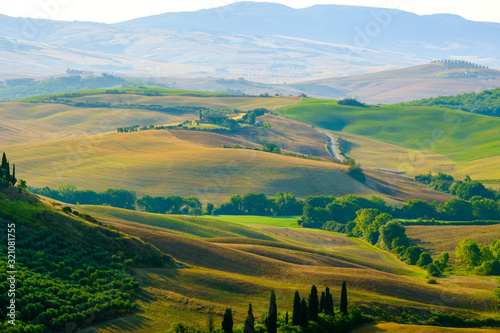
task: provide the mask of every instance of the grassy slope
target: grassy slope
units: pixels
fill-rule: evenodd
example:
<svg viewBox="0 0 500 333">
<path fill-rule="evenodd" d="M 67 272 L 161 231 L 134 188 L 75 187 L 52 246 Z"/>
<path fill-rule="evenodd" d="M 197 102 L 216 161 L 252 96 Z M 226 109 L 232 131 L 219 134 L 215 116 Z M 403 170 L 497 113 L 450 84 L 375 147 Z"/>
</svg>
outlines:
<svg viewBox="0 0 500 333">
<path fill-rule="evenodd" d="M 63 213 L 61 209 L 57 204 L 53 205 L 44 199 L 41 199 L 27 192 L 19 193 L 17 189 L 13 188 L 0 189 L 0 221 L 7 223 L 13 222 L 21 224 L 34 230 L 43 229 L 47 229 L 52 233 L 61 235 L 68 241 L 82 245 L 100 248 L 111 254 L 116 254 L 122 251 L 128 259 L 139 255 L 143 256 L 145 260 L 149 257 L 159 255 L 158 251 L 138 238 L 116 231 L 88 221 L 79 216 Z M 166 258 L 166 262 L 171 259 Z"/>
<path fill-rule="evenodd" d="M 342 139 L 348 142 L 346 154 L 361 164 L 363 168 L 384 168 L 394 170 L 403 171 L 410 175 L 425 173 L 429 171 L 435 172 L 439 171 L 448 172 L 453 171 L 455 163 L 445 156 L 440 154 L 404 148 L 395 144 L 391 144 L 358 135 L 355 135 L 344 132 L 332 131 L 333 135 Z"/>
<path fill-rule="evenodd" d="M 151 214 L 132 212 L 105 207 L 79 207 L 121 230 L 138 236 L 173 256 L 188 267 L 180 270 L 146 269 L 137 270 L 136 274 L 143 287 L 143 298 L 139 300 L 140 312 L 131 316 L 115 319 L 94 328 L 99 332 L 118 332 L 129 327 L 145 332 L 153 332 L 166 328 L 174 321 L 186 321 L 205 328 L 209 308 L 213 307 L 217 315 L 216 322 L 220 323 L 224 307 L 230 305 L 234 311 L 237 324 L 244 320 L 249 300 L 253 304 L 255 313 L 259 316 L 267 309 L 270 289 L 276 290 L 280 311 L 290 311 L 294 291 L 299 290 L 304 297 L 313 282 L 321 289 L 328 285 L 332 288 L 335 305 L 339 302 L 340 285 L 343 280 L 348 280 L 350 300 L 360 305 L 386 304 L 421 309 L 432 307 L 436 299 L 443 300 L 444 307 L 439 308 L 462 312 L 461 308 L 482 312 L 489 311 L 492 286 L 479 284 L 465 286 L 444 281 L 434 287 L 425 283 L 425 273 L 418 268 L 408 266 L 400 262 L 393 256 L 358 239 L 348 238 L 344 235 L 317 230 L 310 230 L 275 226 L 289 224 L 289 218 L 273 219 L 270 226 L 265 224 L 268 218 L 263 218 L 255 223 L 255 217 L 234 217 L 235 223 L 221 222 L 219 230 L 215 225 L 212 230 L 220 233 L 219 237 L 200 236 L 198 232 L 180 234 L 167 225 L 150 226 Z M 255 235 L 265 234 L 273 240 L 263 240 L 258 237 L 228 236 L 226 230 L 232 224 L 238 227 L 242 224 L 254 228 Z M 214 219 L 202 223 L 204 219 L 178 216 L 169 217 L 163 216 L 165 220 L 183 220 L 200 226 L 200 230 L 213 223 Z M 231 220 L 231 216 L 224 216 L 224 220 Z"/>
<path fill-rule="evenodd" d="M 222 202 L 235 193 L 260 192 L 273 195 L 280 191 L 290 191 L 299 197 L 315 194 L 326 194 L 340 196 L 350 193 L 372 195 L 376 193 L 345 174 L 346 166 L 325 162 L 309 160 L 251 150 L 235 149 L 210 148 L 194 143 L 179 140 L 167 131 L 146 131 L 141 132 L 118 134 L 108 134 L 101 136 L 68 140 L 25 146 L 14 146 L 9 149 L 8 156 L 17 163 L 18 177 L 29 179 L 29 185 L 56 187 L 61 184 L 74 184 L 82 188 L 100 190 L 110 187 L 132 189 L 141 194 L 159 195 L 178 194 L 184 196 L 195 195 L 205 202 Z M 205 135 L 207 142 L 212 137 L 210 133 L 194 133 L 198 135 Z"/>
<path fill-rule="evenodd" d="M 434 152 L 445 156 L 454 161 L 461 162 L 472 161 L 493 156 L 497 156 L 500 150 L 500 141 L 497 140 L 500 123 L 500 119 L 457 111 L 428 107 L 371 106 L 363 108 L 337 105 L 337 101 L 308 99 L 303 99 L 302 103 L 280 109 L 278 113 L 287 117 L 302 121 L 329 129 L 367 137 L 407 148 Z"/>
<path fill-rule="evenodd" d="M 92 108 L 75 107 L 49 102 L 50 97 L 66 94 L 47 95 L 16 101 L 0 103 L 0 130 L 3 134 L 0 138 L 0 146 L 7 146 L 76 137 L 88 136 L 116 130 L 116 128 L 134 125 L 167 124 L 199 119 L 197 114 L 168 113 L 138 109 Z M 264 97 L 246 96 L 229 96 L 225 94 L 178 90 L 170 90 L 147 88 L 148 92 L 160 93 L 162 96 L 144 96 L 144 89 L 130 88 L 121 90 L 128 94 L 105 94 L 105 90 L 94 90 L 79 92 L 74 96 L 63 97 L 73 101 L 85 100 L 90 101 L 108 102 L 112 104 L 130 104 L 176 106 L 198 106 L 212 108 L 234 108 L 245 110 L 263 107 L 273 110 L 285 106 L 297 103 L 300 98 L 291 96 Z"/>
<path fill-rule="evenodd" d="M 317 85 L 325 85 L 343 91 L 337 96 L 359 96 L 361 100 L 371 103 L 381 103 L 388 104 L 414 100 L 420 98 L 428 98 L 432 96 L 441 96 L 454 95 L 458 93 L 466 93 L 474 91 L 495 88 L 500 86 L 498 71 L 490 69 L 475 69 L 463 68 L 449 69 L 442 65 L 434 63 L 378 72 L 348 76 L 342 76 L 312 81 L 299 85 L 306 89 L 311 88 L 311 93 Z M 465 72 L 477 72 L 484 78 L 466 78 L 459 75 Z M 497 78 L 484 80 L 487 74 Z M 319 90 L 315 95 L 322 94 Z"/>
<path fill-rule="evenodd" d="M 147 226 L 163 228 L 184 235 L 188 235 L 205 238 L 210 237 L 247 237 L 266 240 L 273 240 L 268 235 L 261 233 L 247 227 L 237 225 L 233 223 L 226 223 L 215 220 L 191 217 L 187 219 L 185 215 L 173 216 L 168 216 L 161 214 L 144 213 L 116 208 L 101 206 L 83 206 L 84 210 L 93 214 L 98 214 L 101 219 L 126 221 L 143 224 Z"/>
<path fill-rule="evenodd" d="M 349 149 L 347 155 L 357 161 L 365 168 L 384 168 L 403 171 L 411 176 L 429 172 L 443 172 L 449 174 L 453 174 L 457 179 L 461 179 L 468 175 L 475 179 L 490 179 L 496 177 L 500 177 L 497 166 L 500 161 L 500 156 L 494 156 L 466 162 L 457 162 L 452 160 L 444 155 L 434 152 L 410 149 L 376 140 L 358 135 L 349 134 L 345 132 L 332 131 L 333 134 L 349 142 Z"/>
<path fill-rule="evenodd" d="M 170 114 L 145 110 L 102 108 L 81 108 L 58 104 L 45 103 L 41 104 L 36 104 L 25 102 L 6 102 L 0 104 L 0 146 L 8 146 L 49 141 L 68 138 L 89 137 L 93 135 L 116 130 L 116 128 L 130 126 L 136 124 L 143 125 L 177 123 L 186 119 L 194 120 L 199 117 L 193 114 Z"/>
</svg>

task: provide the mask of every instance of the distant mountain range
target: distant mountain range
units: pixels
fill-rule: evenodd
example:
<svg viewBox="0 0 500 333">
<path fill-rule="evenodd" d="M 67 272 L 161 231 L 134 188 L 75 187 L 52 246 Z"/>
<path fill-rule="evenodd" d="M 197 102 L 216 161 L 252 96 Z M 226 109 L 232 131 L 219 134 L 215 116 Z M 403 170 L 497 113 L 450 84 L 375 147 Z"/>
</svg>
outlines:
<svg viewBox="0 0 500 333">
<path fill-rule="evenodd" d="M 449 14 L 421 16 L 399 10 L 335 5 L 317 5 L 302 9 L 294 9 L 283 5 L 271 3 L 240 2 L 221 7 L 193 12 L 169 13 L 141 18 L 115 24 L 106 24 L 86 22 L 67 22 L 16 18 L 0 15 L 0 80 L 16 77 L 51 76 L 63 73 L 68 68 L 111 74 L 133 76 L 162 81 L 169 77 L 188 79 L 203 78 L 245 79 L 267 84 L 296 84 L 307 81 L 369 73 L 423 64 L 438 59 L 460 59 L 500 68 L 500 24 L 468 21 L 458 16 Z M 336 97 L 326 91 L 317 95 Z M 294 86 L 281 91 L 301 90 Z"/>
</svg>

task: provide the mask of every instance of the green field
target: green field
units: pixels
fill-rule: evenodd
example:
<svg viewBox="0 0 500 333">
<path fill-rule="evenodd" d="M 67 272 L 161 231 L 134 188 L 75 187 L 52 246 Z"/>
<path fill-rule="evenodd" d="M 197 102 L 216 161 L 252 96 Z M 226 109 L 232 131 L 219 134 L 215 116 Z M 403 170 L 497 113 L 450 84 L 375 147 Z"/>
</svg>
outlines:
<svg viewBox="0 0 500 333">
<path fill-rule="evenodd" d="M 406 148 L 434 152 L 445 156 L 454 161 L 461 162 L 472 161 L 500 155 L 500 142 L 498 132 L 500 125 L 500 119 L 493 117 L 483 116 L 464 112 L 431 107 L 370 106 L 364 107 L 341 106 L 335 101 L 304 98 L 301 103 L 283 108 L 277 111 L 281 115 L 331 130 L 367 137 Z"/>
<path fill-rule="evenodd" d="M 208 218 L 245 225 L 265 225 L 269 226 L 278 227 L 298 228 L 300 227 L 297 223 L 298 216 L 292 217 L 284 217 L 258 216 L 240 215 L 236 216 L 226 215 L 217 216 L 213 215 L 214 216 L 205 216 Z"/>
</svg>

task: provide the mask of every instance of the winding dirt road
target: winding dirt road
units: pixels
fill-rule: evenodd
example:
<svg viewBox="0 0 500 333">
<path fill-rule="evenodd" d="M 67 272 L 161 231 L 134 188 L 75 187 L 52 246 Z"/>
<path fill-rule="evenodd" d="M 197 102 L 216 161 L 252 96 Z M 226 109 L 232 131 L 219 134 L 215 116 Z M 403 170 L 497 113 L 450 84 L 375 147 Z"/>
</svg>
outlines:
<svg viewBox="0 0 500 333">
<path fill-rule="evenodd" d="M 340 154 L 339 152 L 337 143 L 335 138 L 329 133 L 323 130 L 319 129 L 317 130 L 324 134 L 328 137 L 330 138 L 331 147 L 331 152 L 335 158 L 341 161 L 345 160 L 344 159 Z"/>
</svg>

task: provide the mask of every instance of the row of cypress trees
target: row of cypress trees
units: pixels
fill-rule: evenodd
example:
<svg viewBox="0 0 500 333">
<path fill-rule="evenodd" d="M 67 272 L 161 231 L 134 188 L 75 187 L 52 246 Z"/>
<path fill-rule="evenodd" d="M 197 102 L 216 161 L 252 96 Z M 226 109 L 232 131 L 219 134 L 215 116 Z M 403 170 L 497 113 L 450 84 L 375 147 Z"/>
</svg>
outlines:
<svg viewBox="0 0 500 333">
<path fill-rule="evenodd" d="M 312 285 L 307 303 L 305 298 L 301 298 L 297 290 L 294 297 L 292 318 L 291 322 L 292 326 L 300 326 L 304 328 L 308 326 L 309 321 L 317 322 L 319 314 L 322 313 L 335 317 L 333 306 L 333 297 L 328 286 L 318 300 L 318 291 L 315 285 Z M 274 289 L 271 293 L 269 309 L 266 321 L 267 333 L 277 333 L 277 325 L 278 313 Z M 233 333 L 233 317 L 231 308 L 227 308 L 223 317 L 222 328 L 225 333 Z M 248 314 L 244 324 L 244 333 L 255 333 L 255 319 L 253 313 L 252 305 L 249 304 Z M 347 316 L 347 289 L 345 280 L 342 285 L 340 304 L 340 311 L 343 315 Z M 288 312 L 286 312 L 285 326 L 289 324 Z"/>
<path fill-rule="evenodd" d="M 318 292 L 316 286 L 312 285 L 308 303 L 304 298 L 301 299 L 298 291 L 295 292 L 292 317 L 292 325 L 296 325 L 304 327 L 308 325 L 309 320 L 317 322 L 319 313 L 323 313 L 327 315 L 335 316 L 333 305 L 333 297 L 328 286 L 322 293 L 318 303 Z M 340 312 L 347 316 L 347 290 L 346 283 L 344 280 L 342 287 L 340 305 Z"/>
<path fill-rule="evenodd" d="M 15 176 L 15 163 L 13 166 L 12 175 L 10 172 L 10 165 L 6 157 L 5 151 L 2 157 L 2 161 L 0 167 L 0 188 L 3 188 L 11 186 L 10 185 L 14 186 L 17 182 L 17 180 Z"/>
</svg>

